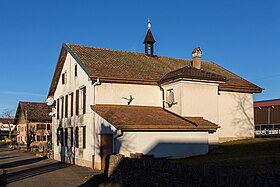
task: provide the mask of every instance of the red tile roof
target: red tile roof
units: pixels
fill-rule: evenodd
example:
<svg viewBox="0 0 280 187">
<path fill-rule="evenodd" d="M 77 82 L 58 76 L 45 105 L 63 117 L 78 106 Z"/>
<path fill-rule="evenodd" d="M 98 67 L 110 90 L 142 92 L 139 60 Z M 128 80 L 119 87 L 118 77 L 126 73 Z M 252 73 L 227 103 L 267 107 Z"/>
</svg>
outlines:
<svg viewBox="0 0 280 187">
<path fill-rule="evenodd" d="M 271 100 L 259 101 L 255 101 L 254 103 L 254 107 L 260 107 L 271 106 L 275 106 L 280 105 L 280 99 L 274 99 L 276 100 Z"/>
<path fill-rule="evenodd" d="M 195 67 L 189 67 L 187 66 L 171 72 L 165 75 L 160 81 L 160 83 L 164 83 L 170 81 L 178 79 L 185 79 L 183 78 L 190 79 L 204 80 L 219 81 L 226 82 L 227 80 L 226 78 L 220 75 L 204 71 L 204 70 L 193 68 Z"/>
<path fill-rule="evenodd" d="M 161 107 L 141 106 L 114 105 L 95 105 L 91 106 L 94 111 L 103 118 L 115 127 L 115 128 L 123 130 L 188 130 L 215 130 L 219 127 L 215 124 L 202 118 L 183 118 L 177 115 L 165 110 Z"/>
<path fill-rule="evenodd" d="M 107 82 L 135 83 L 140 84 L 149 84 L 158 85 L 160 81 L 166 74 L 184 67 L 191 67 L 191 61 L 184 59 L 174 58 L 159 56 L 149 56 L 143 53 L 129 52 L 113 50 L 70 44 L 63 44 L 51 85 L 48 96 L 53 96 L 60 76 L 67 53 L 68 51 L 81 66 L 91 79 L 100 79 L 100 81 Z M 225 91 L 236 91 L 252 93 L 257 92 L 262 92 L 261 88 L 223 68 L 212 62 L 202 61 L 202 70 L 206 72 L 225 77 L 228 81 L 219 85 L 219 89 Z"/>
<path fill-rule="evenodd" d="M 16 120 L 17 118 L 17 121 L 20 116 L 20 115 L 22 111 L 26 120 L 26 116 L 27 116 L 27 120 L 31 121 L 46 122 L 51 122 L 51 116 L 49 116 L 49 114 L 52 110 L 52 108 L 45 103 L 35 102 L 27 102 L 19 101 L 19 104 L 16 113 Z"/>
<path fill-rule="evenodd" d="M 5 124 L 9 124 L 7 123 L 14 124 L 15 122 L 15 118 L 0 118 L 0 123 Z"/>
</svg>

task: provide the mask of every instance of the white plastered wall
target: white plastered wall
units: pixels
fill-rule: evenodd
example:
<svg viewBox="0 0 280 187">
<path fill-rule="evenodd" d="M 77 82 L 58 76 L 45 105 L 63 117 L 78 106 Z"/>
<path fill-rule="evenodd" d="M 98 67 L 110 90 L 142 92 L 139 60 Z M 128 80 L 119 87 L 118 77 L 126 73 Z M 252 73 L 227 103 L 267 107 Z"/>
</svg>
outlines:
<svg viewBox="0 0 280 187">
<path fill-rule="evenodd" d="M 173 89 L 176 104 L 171 107 L 165 107 L 169 110 L 182 116 L 189 117 L 202 117 L 214 123 L 218 124 L 219 120 L 218 119 L 218 84 L 214 83 L 210 83 L 190 81 L 180 81 L 175 83 L 174 83 L 163 86 L 165 92 L 165 96 L 169 95 L 167 89 Z"/>
<path fill-rule="evenodd" d="M 152 154 L 157 157 L 181 158 L 190 156 L 206 154 L 208 153 L 208 132 L 161 132 L 124 132 L 123 136 L 117 139 L 117 143 L 119 151 L 118 152 L 127 156 L 131 153 L 137 153 Z"/>
<path fill-rule="evenodd" d="M 219 124 L 221 127 L 218 131 L 220 142 L 230 140 L 244 138 L 254 138 L 254 122 L 253 99 L 253 94 L 247 93 L 230 92 L 220 91 L 219 100 Z"/>
<path fill-rule="evenodd" d="M 59 119 L 59 120 L 55 117 L 52 118 L 53 126 L 53 136 L 52 136 L 54 156 L 55 159 L 90 167 L 92 162 L 92 155 L 94 155 L 94 140 L 91 135 L 94 133 L 93 120 L 93 112 L 90 107 L 93 102 L 93 87 L 91 82 L 88 78 L 87 74 L 71 55 L 68 52 L 65 61 L 61 74 L 66 72 L 66 84 L 62 84 L 62 76 L 60 75 L 58 83 L 56 90 L 54 94 L 54 99 L 56 100 L 61 97 L 73 93 L 74 95 L 74 107 L 73 105 L 74 112 L 74 116 L 70 116 L 70 108 L 71 104 L 69 96 L 68 106 L 69 110 L 68 114 L 68 118 Z M 61 146 L 57 146 L 57 130 L 60 124 L 62 128 L 73 127 L 74 135 L 73 139 L 74 143 L 74 147 L 61 148 Z M 76 95 L 76 90 L 86 86 L 86 114 L 75 115 Z M 86 148 L 75 148 L 75 126 L 86 126 Z M 74 67 L 77 63 L 77 77 L 74 76 Z M 64 112 L 65 110 L 65 99 L 64 101 Z M 52 111 L 56 113 L 56 108 Z M 60 157 L 64 154 L 64 158 Z M 68 146 L 70 143 L 68 141 Z M 81 98 L 81 95 L 78 96 Z"/>
<path fill-rule="evenodd" d="M 130 104 L 130 105 L 151 106 L 157 106 L 162 107 L 162 92 L 161 92 L 159 87 L 158 86 L 150 85 L 128 84 L 106 83 L 101 83 L 101 85 L 97 86 L 96 89 L 96 99 L 95 103 L 98 104 L 107 104 L 124 105 L 128 105 L 128 100 L 131 96 L 134 98 Z M 123 99 L 126 98 L 128 99 Z"/>
</svg>

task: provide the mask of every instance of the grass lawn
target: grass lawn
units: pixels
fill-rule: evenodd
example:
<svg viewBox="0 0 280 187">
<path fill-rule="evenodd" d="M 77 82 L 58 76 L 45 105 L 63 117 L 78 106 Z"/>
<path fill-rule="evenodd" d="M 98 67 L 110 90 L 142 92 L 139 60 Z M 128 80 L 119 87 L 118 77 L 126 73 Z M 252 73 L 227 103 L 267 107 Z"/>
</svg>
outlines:
<svg viewBox="0 0 280 187">
<path fill-rule="evenodd" d="M 170 160 L 173 162 L 197 166 L 202 164 L 218 166 L 225 168 L 229 168 L 248 172 L 259 173 L 273 172 L 275 173 L 280 172 L 280 138 L 273 138 L 269 139 L 251 139 L 235 141 L 219 144 L 219 148 L 208 153 L 208 155 L 192 157 L 183 159 Z"/>
</svg>

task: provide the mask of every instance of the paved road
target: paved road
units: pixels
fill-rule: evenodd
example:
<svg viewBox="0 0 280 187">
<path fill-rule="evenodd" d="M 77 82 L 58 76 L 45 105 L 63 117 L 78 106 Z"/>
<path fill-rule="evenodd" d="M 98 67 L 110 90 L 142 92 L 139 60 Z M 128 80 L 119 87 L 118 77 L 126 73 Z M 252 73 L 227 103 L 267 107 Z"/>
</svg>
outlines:
<svg viewBox="0 0 280 187">
<path fill-rule="evenodd" d="M 72 165 L 45 158 L 35 156 L 29 153 L 22 152 L 18 150 L 9 150 L 6 146 L 0 145 L 0 173 L 6 183 L 7 187 L 44 187 L 64 187 L 89 186 L 89 184 L 85 184 L 86 180 L 90 178 L 95 175 L 100 174 L 100 172 L 93 170 L 89 168 Z M 2 174 L 3 170 L 7 170 L 7 173 L 4 175 Z"/>
</svg>

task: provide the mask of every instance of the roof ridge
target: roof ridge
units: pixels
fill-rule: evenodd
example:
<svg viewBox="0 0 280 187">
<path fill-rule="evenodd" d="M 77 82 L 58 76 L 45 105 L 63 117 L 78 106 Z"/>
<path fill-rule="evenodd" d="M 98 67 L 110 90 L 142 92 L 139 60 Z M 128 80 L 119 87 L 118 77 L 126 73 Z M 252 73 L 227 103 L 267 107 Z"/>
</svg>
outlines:
<svg viewBox="0 0 280 187">
<path fill-rule="evenodd" d="M 65 43 L 63 44 L 65 44 L 69 47 L 68 45 L 73 45 L 83 47 L 95 49 L 105 50 L 107 51 L 122 52 L 127 53 L 140 55 L 150 57 L 152 57 L 145 54 L 146 53 L 136 52 L 131 51 L 119 50 L 106 48 L 102 48 L 93 46 L 88 46 L 79 44 Z M 176 57 L 172 57 L 166 56 L 156 55 L 156 57 L 171 59 L 181 60 L 186 61 L 192 61 L 189 59 L 182 58 Z M 152 58 L 154 58 L 153 56 Z"/>
</svg>

